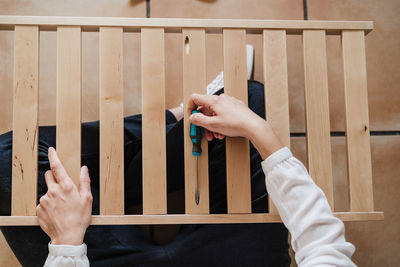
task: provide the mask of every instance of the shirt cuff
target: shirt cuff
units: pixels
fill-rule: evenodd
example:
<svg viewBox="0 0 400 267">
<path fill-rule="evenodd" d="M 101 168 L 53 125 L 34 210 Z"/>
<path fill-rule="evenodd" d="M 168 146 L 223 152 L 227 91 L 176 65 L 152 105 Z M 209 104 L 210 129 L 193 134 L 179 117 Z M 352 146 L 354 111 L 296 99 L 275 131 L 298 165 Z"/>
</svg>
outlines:
<svg viewBox="0 0 400 267">
<path fill-rule="evenodd" d="M 275 152 L 262 162 L 261 164 L 264 171 L 266 173 L 270 171 L 276 166 L 285 161 L 289 159 L 293 156 L 289 149 L 286 147 L 284 147 L 279 150 Z"/>
<path fill-rule="evenodd" d="M 74 257 L 78 257 L 85 256 L 87 253 L 87 245 L 84 243 L 81 245 L 76 246 L 72 245 L 54 245 L 49 242 L 48 247 L 49 251 L 49 255 L 54 256 Z"/>
</svg>

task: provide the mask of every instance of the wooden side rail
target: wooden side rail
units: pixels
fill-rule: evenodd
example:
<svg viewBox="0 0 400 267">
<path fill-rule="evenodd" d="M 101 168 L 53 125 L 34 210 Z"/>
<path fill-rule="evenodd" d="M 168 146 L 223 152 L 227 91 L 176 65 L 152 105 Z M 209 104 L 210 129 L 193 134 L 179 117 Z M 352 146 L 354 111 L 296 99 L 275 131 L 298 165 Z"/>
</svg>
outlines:
<svg viewBox="0 0 400 267">
<path fill-rule="evenodd" d="M 281 222 L 280 215 L 253 213 L 248 214 L 179 214 L 157 215 L 93 215 L 91 225 L 126 225 L 133 224 L 137 225 L 160 224 L 208 224 L 257 223 L 274 223 Z M 376 221 L 383 220 L 384 218 L 383 212 L 334 212 L 334 216 L 335 216 L 343 221 Z M 39 225 L 38 221 L 36 216 L 2 216 L 0 220 L 0 226 L 8 226 Z"/>
<path fill-rule="evenodd" d="M 191 141 L 189 135 L 189 118 L 185 111 L 184 120 L 185 182 L 185 214 L 168 214 L 167 205 L 165 114 L 165 35 L 169 32 L 181 32 L 183 67 L 183 95 L 185 104 L 192 93 L 206 93 L 206 36 L 208 32 L 221 32 L 223 40 L 225 92 L 247 103 L 246 54 L 246 32 L 263 34 L 263 52 L 266 117 L 285 146 L 290 147 L 290 134 L 286 35 L 291 34 L 303 34 L 308 168 L 312 177 L 324 192 L 333 210 L 334 203 L 330 135 L 328 81 L 326 50 L 326 34 L 341 34 L 344 70 L 346 115 L 346 135 L 350 200 L 350 210 L 346 212 L 334 212 L 335 216 L 345 221 L 382 220 L 384 213 L 374 211 L 373 198 L 365 55 L 365 36 L 373 27 L 373 22 L 294 21 L 155 19 L 0 16 L 0 30 L 14 30 L 14 92 L 12 182 L 12 216 L 0 216 L 0 225 L 38 225 L 35 210 L 37 198 L 38 134 L 38 113 L 39 34 L 41 30 L 57 30 L 57 151 L 70 176 L 78 178 L 81 162 L 81 35 L 84 30 L 99 31 L 100 159 L 100 215 L 93 216 L 92 224 L 174 224 L 197 223 L 256 223 L 281 221 L 278 212 L 270 199 L 269 214 L 251 214 L 251 195 L 249 141 L 244 138 L 226 138 L 227 194 L 228 214 L 210 214 L 208 163 L 208 145 L 205 140 L 202 144 L 203 154 L 199 160 L 199 179 L 200 205 L 195 204 L 196 172 L 195 158 L 191 154 Z M 143 215 L 124 215 L 123 74 L 123 34 L 129 31 L 141 31 L 141 37 L 143 187 Z"/>
<path fill-rule="evenodd" d="M 182 28 L 203 28 L 209 33 L 221 33 L 223 29 L 229 28 L 234 29 L 243 28 L 249 33 L 256 33 L 260 34 L 265 29 L 280 29 L 284 30 L 289 34 L 301 34 L 304 29 L 318 29 L 325 30 L 327 34 L 332 34 L 336 35 L 341 34 L 341 30 L 361 30 L 367 33 L 373 30 L 373 21 L 329 21 L 307 20 L 254 20 L 232 19 L 194 19 L 172 18 L 133 18 L 111 17 L 80 17 L 40 16 L 8 16 L 2 15 L 0 18 L 0 30 L 13 30 L 15 25 L 32 25 L 39 26 L 42 31 L 56 31 L 58 26 L 80 26 L 83 31 L 99 31 L 99 27 L 123 27 L 124 32 L 140 32 L 142 27 L 153 27 L 164 28 L 166 33 L 175 32 L 181 32 Z"/>
</svg>

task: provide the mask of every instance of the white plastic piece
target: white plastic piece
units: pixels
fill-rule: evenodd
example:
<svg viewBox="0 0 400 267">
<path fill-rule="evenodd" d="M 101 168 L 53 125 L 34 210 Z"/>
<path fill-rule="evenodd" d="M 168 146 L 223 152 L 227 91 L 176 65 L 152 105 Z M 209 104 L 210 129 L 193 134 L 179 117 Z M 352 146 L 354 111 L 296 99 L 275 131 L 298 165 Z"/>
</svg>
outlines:
<svg viewBox="0 0 400 267">
<path fill-rule="evenodd" d="M 222 70 L 221 72 L 211 83 L 207 85 L 207 95 L 211 95 L 213 94 L 224 87 L 224 75 Z M 253 72 L 254 54 L 254 47 L 251 45 L 246 44 L 246 54 L 247 80 L 250 80 L 252 72 Z"/>
<path fill-rule="evenodd" d="M 247 80 L 250 80 L 253 70 L 254 54 L 254 47 L 252 45 L 246 44 L 246 48 L 247 70 Z"/>
<path fill-rule="evenodd" d="M 211 95 L 218 91 L 219 90 L 224 87 L 223 71 L 221 71 L 221 72 L 211 83 L 207 85 L 207 95 Z"/>
</svg>

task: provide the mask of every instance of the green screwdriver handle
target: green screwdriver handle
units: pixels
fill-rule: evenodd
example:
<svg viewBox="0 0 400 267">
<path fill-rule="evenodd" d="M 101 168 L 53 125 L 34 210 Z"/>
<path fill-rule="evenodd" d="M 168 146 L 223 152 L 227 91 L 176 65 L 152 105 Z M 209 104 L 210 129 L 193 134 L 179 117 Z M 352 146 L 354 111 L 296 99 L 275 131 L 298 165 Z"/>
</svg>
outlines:
<svg viewBox="0 0 400 267">
<path fill-rule="evenodd" d="M 201 156 L 202 152 L 201 145 L 203 134 L 203 128 L 199 126 L 197 126 L 192 123 L 190 125 L 190 135 L 193 146 L 192 151 L 192 155 L 197 156 Z M 193 109 L 192 114 L 199 113 L 199 111 L 198 110 L 194 110 Z"/>
</svg>

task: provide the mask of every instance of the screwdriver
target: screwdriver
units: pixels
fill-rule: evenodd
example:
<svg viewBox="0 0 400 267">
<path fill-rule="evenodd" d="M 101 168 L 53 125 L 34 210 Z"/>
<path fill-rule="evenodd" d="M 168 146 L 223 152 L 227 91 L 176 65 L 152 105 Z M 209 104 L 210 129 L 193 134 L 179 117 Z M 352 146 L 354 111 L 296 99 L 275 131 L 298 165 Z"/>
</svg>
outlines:
<svg viewBox="0 0 400 267">
<path fill-rule="evenodd" d="M 203 128 L 199 126 L 197 126 L 192 123 L 190 125 L 190 133 L 191 141 L 193 145 L 192 150 L 192 155 L 196 157 L 196 182 L 195 197 L 196 205 L 199 205 L 199 201 L 200 197 L 199 192 L 199 188 L 198 167 L 198 157 L 201 156 L 202 152 L 201 145 L 203 134 Z M 199 111 L 198 110 L 194 110 L 193 109 L 192 114 L 199 113 Z"/>
</svg>

